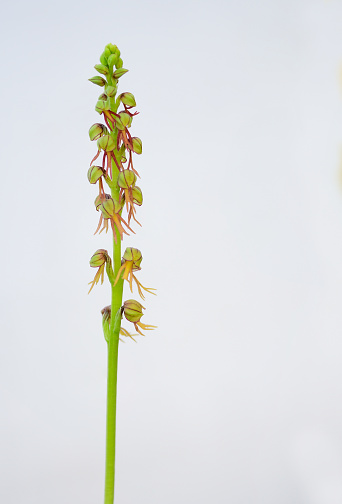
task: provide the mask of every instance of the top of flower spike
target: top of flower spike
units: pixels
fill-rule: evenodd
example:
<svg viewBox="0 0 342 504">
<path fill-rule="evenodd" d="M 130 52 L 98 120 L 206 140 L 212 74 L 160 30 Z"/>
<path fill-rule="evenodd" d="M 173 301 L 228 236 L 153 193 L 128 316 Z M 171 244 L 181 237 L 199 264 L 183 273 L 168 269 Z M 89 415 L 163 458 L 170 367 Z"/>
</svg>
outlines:
<svg viewBox="0 0 342 504">
<path fill-rule="evenodd" d="M 101 74 L 108 78 L 107 79 L 108 83 L 113 84 L 122 76 L 129 70 L 123 68 L 123 62 L 120 56 L 120 51 L 116 45 L 111 44 L 107 44 L 103 52 L 100 57 L 100 64 L 95 65 L 95 69 Z M 95 76 L 88 80 L 100 86 L 104 86 L 106 82 L 103 77 Z M 114 89 L 113 92 L 114 95 Z"/>
</svg>

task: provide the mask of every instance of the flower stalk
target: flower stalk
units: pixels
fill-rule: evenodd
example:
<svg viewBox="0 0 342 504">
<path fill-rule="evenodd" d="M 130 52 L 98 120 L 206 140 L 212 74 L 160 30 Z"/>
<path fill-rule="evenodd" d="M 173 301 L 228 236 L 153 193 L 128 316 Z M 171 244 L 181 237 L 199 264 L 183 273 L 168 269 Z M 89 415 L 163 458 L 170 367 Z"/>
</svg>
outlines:
<svg viewBox="0 0 342 504">
<path fill-rule="evenodd" d="M 136 105 L 134 94 L 125 91 L 116 97 L 119 79 L 129 71 L 124 69 L 119 49 L 114 44 L 108 44 L 100 57 L 100 63 L 94 67 L 100 75 L 90 78 L 90 82 L 101 87 L 102 92 L 97 101 L 95 109 L 102 117 L 105 124 L 98 122 L 92 125 L 89 130 L 89 139 L 97 143 L 97 151 L 91 162 L 87 174 L 89 182 L 99 188 L 95 201 L 95 208 L 100 214 L 99 222 L 95 233 L 112 231 L 113 253 L 112 259 L 106 249 L 98 249 L 90 259 L 90 266 L 97 269 L 94 279 L 90 282 L 91 286 L 89 292 L 100 282 L 104 282 L 105 272 L 111 286 L 111 304 L 102 310 L 102 323 L 104 336 L 108 347 L 106 440 L 105 489 L 104 504 L 114 504 L 116 417 L 118 356 L 120 336 L 135 340 L 132 334 L 121 325 L 123 314 L 127 321 L 133 323 L 138 334 L 143 335 L 140 329 L 149 330 L 156 327 L 141 323 L 142 311 L 143 307 L 138 301 L 130 300 L 123 302 L 124 279 L 128 282 L 131 292 L 133 292 L 133 281 L 141 298 L 145 299 L 143 291 L 154 294 L 154 289 L 144 287 L 132 272 L 141 271 L 142 253 L 137 249 L 128 246 L 121 257 L 121 245 L 123 238 L 135 232 L 131 225 L 131 221 L 141 225 L 136 216 L 136 207 L 140 207 L 143 202 L 142 190 L 135 185 L 139 174 L 133 166 L 133 154 L 142 154 L 142 143 L 140 139 L 131 135 L 130 130 L 134 117 L 139 113 L 131 111 Z"/>
</svg>

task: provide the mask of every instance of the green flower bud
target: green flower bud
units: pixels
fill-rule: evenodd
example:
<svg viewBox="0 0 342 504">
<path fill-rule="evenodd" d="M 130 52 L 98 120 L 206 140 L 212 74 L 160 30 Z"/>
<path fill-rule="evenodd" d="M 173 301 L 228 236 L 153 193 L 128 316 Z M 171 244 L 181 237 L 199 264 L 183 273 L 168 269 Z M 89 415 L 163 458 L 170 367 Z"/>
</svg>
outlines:
<svg viewBox="0 0 342 504">
<path fill-rule="evenodd" d="M 116 79 L 118 79 L 126 73 L 128 72 L 128 70 L 123 68 L 120 68 L 118 69 L 114 72 L 113 77 Z"/>
<path fill-rule="evenodd" d="M 106 263 L 107 262 L 109 258 L 107 250 L 103 249 L 98 249 L 93 255 L 90 260 L 90 266 L 93 267 L 99 267 Z"/>
<path fill-rule="evenodd" d="M 105 110 L 109 110 L 110 108 L 110 104 L 107 102 L 109 101 L 99 100 L 98 100 L 95 107 L 95 110 L 100 114 Z"/>
<path fill-rule="evenodd" d="M 102 318 L 102 323 L 105 340 L 108 342 L 109 341 L 110 333 L 111 312 L 111 305 L 107 306 L 101 310 Z"/>
<path fill-rule="evenodd" d="M 101 314 L 102 314 L 104 319 L 110 322 L 111 314 L 111 307 L 110 305 L 105 307 L 101 310 Z"/>
<path fill-rule="evenodd" d="M 117 88 L 114 86 L 106 86 L 105 90 L 107 95 L 107 96 L 111 97 L 115 95 L 117 91 Z"/>
<path fill-rule="evenodd" d="M 144 308 L 138 301 L 134 300 L 129 300 L 125 301 L 122 308 L 126 319 L 131 322 L 135 323 L 139 322 L 142 316 L 143 316 L 143 312 L 142 311 Z"/>
<path fill-rule="evenodd" d="M 108 66 L 112 68 L 113 68 L 114 64 L 115 66 L 118 60 L 118 55 L 114 53 L 115 54 L 111 54 L 108 58 Z"/>
<path fill-rule="evenodd" d="M 90 167 L 87 174 L 88 179 L 91 184 L 95 184 L 104 174 L 103 168 L 100 166 L 96 166 L 94 165 Z"/>
<path fill-rule="evenodd" d="M 108 61 L 108 59 L 111 55 L 111 53 L 110 49 L 106 46 L 104 52 L 104 54 L 107 59 Z"/>
<path fill-rule="evenodd" d="M 127 188 L 135 185 L 137 178 L 137 177 L 133 171 L 126 169 L 119 173 L 118 177 L 117 182 L 120 188 L 127 189 Z"/>
<path fill-rule="evenodd" d="M 136 137 L 132 137 L 132 151 L 138 154 L 141 154 L 142 152 L 142 142 L 140 138 Z"/>
<path fill-rule="evenodd" d="M 115 66 L 116 66 L 117 69 L 122 68 L 123 64 L 123 60 L 119 57 Z"/>
<path fill-rule="evenodd" d="M 128 113 L 124 112 L 120 112 L 119 114 L 121 123 L 125 127 L 130 127 L 132 122 L 132 118 Z"/>
<path fill-rule="evenodd" d="M 135 248 L 129 247 L 128 248 L 127 247 L 123 256 L 123 260 L 128 261 L 133 261 L 133 269 L 134 271 L 142 269 L 140 267 L 143 258 L 140 250 Z"/>
<path fill-rule="evenodd" d="M 105 75 L 108 74 L 108 67 L 102 64 L 98 64 L 93 67 L 100 73 Z"/>
<path fill-rule="evenodd" d="M 98 149 L 101 150 L 108 151 L 106 152 L 113 151 L 115 148 L 115 142 L 111 136 L 107 134 L 99 138 L 97 142 Z"/>
<path fill-rule="evenodd" d="M 117 46 L 110 43 L 106 45 L 106 48 L 108 48 L 112 54 L 116 52 L 117 50 L 118 52 L 118 50 Z"/>
<path fill-rule="evenodd" d="M 92 125 L 89 130 L 89 136 L 91 141 L 97 140 L 97 139 L 106 134 L 108 134 L 108 131 L 105 125 L 98 123 L 96 123 Z"/>
<path fill-rule="evenodd" d="M 106 93 L 102 93 L 98 98 L 98 100 L 100 100 L 107 101 L 108 97 Z"/>
<path fill-rule="evenodd" d="M 93 83 L 97 85 L 102 87 L 104 86 L 106 82 L 102 77 L 98 76 L 95 76 L 89 79 L 88 80 Z"/>
<path fill-rule="evenodd" d="M 132 191 L 133 203 L 139 206 L 141 206 L 143 202 L 143 197 L 141 189 L 137 186 L 133 186 Z"/>
<path fill-rule="evenodd" d="M 124 105 L 131 107 L 135 107 L 136 105 L 136 103 L 135 98 L 133 94 L 128 92 L 125 92 L 121 94 L 119 98 Z"/>
<path fill-rule="evenodd" d="M 107 58 L 105 54 L 105 52 L 103 52 L 100 57 L 101 58 L 99 58 L 102 65 L 107 66 Z"/>
</svg>

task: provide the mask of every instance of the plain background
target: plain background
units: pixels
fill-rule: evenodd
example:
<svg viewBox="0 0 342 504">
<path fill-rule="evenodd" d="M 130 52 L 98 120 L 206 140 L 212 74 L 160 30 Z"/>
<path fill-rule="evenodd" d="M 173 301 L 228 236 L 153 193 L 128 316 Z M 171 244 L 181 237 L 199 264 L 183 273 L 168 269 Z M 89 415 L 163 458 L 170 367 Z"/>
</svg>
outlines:
<svg viewBox="0 0 342 504">
<path fill-rule="evenodd" d="M 1 25 L 1 289 L 0 501 L 5 504 L 93 504 L 103 501 L 106 374 L 106 346 L 102 335 L 100 309 L 109 303 L 108 282 L 86 295 L 93 273 L 87 261 L 97 248 L 110 248 L 110 235 L 92 236 L 99 218 L 93 206 L 96 190 L 85 177 L 96 147 L 88 140 L 88 127 L 100 118 L 94 108 L 100 89 L 87 81 L 106 43 L 118 44 L 129 73 L 121 78 L 120 91 L 133 91 L 140 114 L 134 121 L 132 131 L 143 140 L 143 155 L 136 159 L 145 201 L 138 215 L 144 226 L 123 243 L 143 250 L 142 284 L 158 288 L 158 297 L 149 296 L 143 321 L 160 327 L 145 338 L 120 345 L 117 433 L 117 473 L 116 504 L 340 504 L 342 500 L 342 235 L 342 196 L 339 168 L 342 139 L 342 99 L 339 76 L 342 54 L 342 3 L 336 0 L 259 0 L 254 2 L 193 0 L 109 2 L 65 0 L 56 2 L 12 1 L 2 6 Z"/>
</svg>

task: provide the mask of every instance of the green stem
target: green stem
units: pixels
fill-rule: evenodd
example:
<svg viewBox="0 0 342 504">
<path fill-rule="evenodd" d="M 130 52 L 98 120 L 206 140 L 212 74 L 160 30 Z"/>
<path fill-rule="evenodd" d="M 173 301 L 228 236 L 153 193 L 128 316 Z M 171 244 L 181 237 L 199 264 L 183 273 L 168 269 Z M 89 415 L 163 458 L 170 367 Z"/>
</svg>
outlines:
<svg viewBox="0 0 342 504">
<path fill-rule="evenodd" d="M 108 362 L 107 385 L 107 400 L 106 451 L 105 474 L 105 491 L 104 504 L 113 504 L 114 500 L 115 466 L 115 449 L 116 427 L 116 409 L 117 387 L 118 354 L 119 334 L 121 323 L 121 315 L 120 311 L 122 304 L 123 282 L 121 278 L 114 287 L 113 283 L 112 285 L 111 319 L 108 342 Z M 121 238 L 119 232 L 116 230 L 116 240 L 113 239 L 113 248 L 114 280 L 121 265 Z M 114 186 L 111 190 L 113 198 L 118 199 L 119 188 Z M 117 170 L 115 163 L 112 163 L 113 181 Z"/>
</svg>

